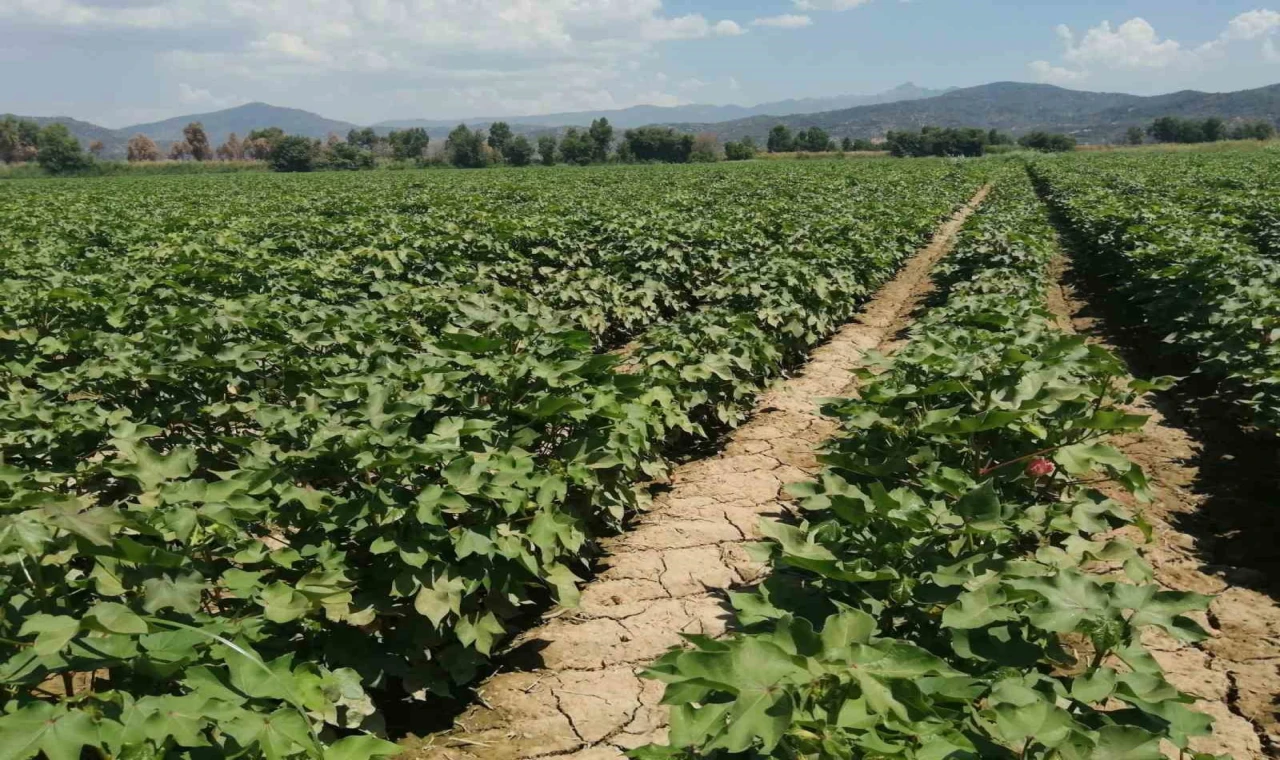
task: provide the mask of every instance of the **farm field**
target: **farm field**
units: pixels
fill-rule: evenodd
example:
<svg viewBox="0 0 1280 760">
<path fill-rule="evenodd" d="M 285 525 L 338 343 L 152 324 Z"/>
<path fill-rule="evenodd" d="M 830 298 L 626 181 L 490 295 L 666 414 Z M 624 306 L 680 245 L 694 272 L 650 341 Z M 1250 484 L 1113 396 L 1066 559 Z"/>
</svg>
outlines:
<svg viewBox="0 0 1280 760">
<path fill-rule="evenodd" d="M 1053 299 L 1064 253 L 1157 348 L 1149 353 L 1227 403 L 1226 424 L 1268 446 L 1280 428 L 1280 189 L 1260 166 L 1280 164 L 1271 151 L 948 160 L 775 161 L 709 166 L 10 181 L 0 187 L 0 663 L 0 758 L 155 757 L 367 758 L 404 752 L 434 758 L 790 758 L 1058 758 L 1263 757 L 1280 743 L 1280 621 L 1272 579 L 1220 572 L 1187 555 L 1200 583 L 1170 569 L 1162 550 L 1197 539 L 1176 522 L 1161 468 L 1128 448 L 1174 378 L 1137 379 L 1100 337 L 1077 333 Z M 474 706 L 441 738 L 410 736 L 468 699 Z M 540 664 L 515 666 L 505 654 L 510 641 L 544 646 Z M 497 666 L 518 681 L 499 699 L 481 685 Z M 618 645 L 603 655 L 596 632 L 616 628 Z M 612 560 L 635 548 L 648 554 L 625 568 Z M 1251 640 L 1255 657 L 1229 649 Z"/>
</svg>

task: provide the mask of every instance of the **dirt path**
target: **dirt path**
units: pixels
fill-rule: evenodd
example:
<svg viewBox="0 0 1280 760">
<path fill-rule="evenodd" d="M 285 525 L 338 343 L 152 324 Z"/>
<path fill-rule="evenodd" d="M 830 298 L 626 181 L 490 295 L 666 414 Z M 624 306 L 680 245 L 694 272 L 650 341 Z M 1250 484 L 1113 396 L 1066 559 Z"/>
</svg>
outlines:
<svg viewBox="0 0 1280 760">
<path fill-rule="evenodd" d="M 1204 565 L 1196 546 L 1199 538 L 1177 529 L 1210 498 L 1193 465 L 1202 446 L 1174 414 L 1163 414 L 1148 396 L 1135 403 L 1133 412 L 1152 416 L 1144 430 L 1112 441 L 1147 472 L 1156 499 L 1142 511 L 1154 529 L 1153 542 L 1144 548 L 1159 583 L 1168 588 L 1217 595 L 1205 620 L 1213 638 L 1198 645 L 1184 645 L 1164 635 L 1148 641 L 1174 686 L 1200 699 L 1194 708 L 1215 717 L 1214 736 L 1197 740 L 1192 746 L 1199 751 L 1230 755 L 1238 760 L 1280 756 L 1280 722 L 1276 713 L 1280 698 L 1280 608 L 1271 596 L 1233 583 L 1250 575 L 1249 568 Z M 1076 294 L 1068 261 L 1057 261 L 1048 304 L 1062 326 L 1115 350 L 1104 338 L 1084 299 Z M 1276 504 L 1258 503 L 1255 509 L 1276 509 Z M 1122 493 L 1109 493 L 1120 500 Z"/>
<path fill-rule="evenodd" d="M 758 400 L 752 420 L 734 432 L 720 455 L 678 467 L 667 489 L 631 531 L 605 542 L 606 569 L 584 589 L 579 607 L 519 637 L 503 671 L 479 688 L 481 703 L 465 711 L 451 732 L 419 741 L 407 756 L 427 760 L 520 760 L 555 756 L 586 760 L 621 759 L 625 750 L 665 737 L 666 709 L 659 705 L 663 685 L 639 678 L 638 671 L 681 641 L 680 633 L 725 634 L 730 616 L 725 605 L 725 591 L 758 582 L 765 568 L 748 557 L 745 545 L 758 538 L 757 521 L 784 511 L 783 485 L 806 478 L 817 469 L 816 452 L 836 427 L 817 412 L 817 400 L 850 390 L 850 374 L 868 349 L 887 347 L 930 286 L 929 271 L 949 249 L 959 228 L 990 190 L 983 187 L 865 307 L 860 316 L 812 354 L 802 373 L 776 386 Z"/>
</svg>

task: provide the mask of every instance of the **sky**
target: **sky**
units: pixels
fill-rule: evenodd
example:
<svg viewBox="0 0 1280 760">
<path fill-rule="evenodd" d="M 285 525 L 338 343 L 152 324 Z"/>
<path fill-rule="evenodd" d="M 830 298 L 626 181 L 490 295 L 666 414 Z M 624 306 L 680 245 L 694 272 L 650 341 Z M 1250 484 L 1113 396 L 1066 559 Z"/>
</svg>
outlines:
<svg viewBox="0 0 1280 760">
<path fill-rule="evenodd" d="M 0 113 L 71 116 L 114 128 L 262 100 L 364 125 L 388 119 L 496 116 L 621 108 L 637 104 L 734 103 L 747 105 L 791 98 L 879 92 L 909 81 L 924 87 L 965 87 L 996 81 L 1044 82 L 1079 89 L 1155 94 L 1184 89 L 1228 91 L 1280 83 L 1280 10 L 1236 0 L 1073 0 L 368 0 L 0 0 Z"/>
</svg>

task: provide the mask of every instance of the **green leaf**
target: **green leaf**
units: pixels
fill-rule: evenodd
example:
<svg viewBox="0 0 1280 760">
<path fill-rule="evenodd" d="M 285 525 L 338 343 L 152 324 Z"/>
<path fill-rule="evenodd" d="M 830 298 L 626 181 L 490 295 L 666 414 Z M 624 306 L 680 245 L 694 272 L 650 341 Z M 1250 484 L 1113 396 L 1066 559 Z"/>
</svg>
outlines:
<svg viewBox="0 0 1280 760">
<path fill-rule="evenodd" d="M 677 659 L 677 666 L 681 676 L 716 685 L 734 696 L 734 701 L 716 738 L 706 745 L 708 749 L 722 748 L 730 752 L 744 752 L 758 740 L 766 752 L 776 746 L 790 724 L 794 707 L 791 696 L 784 687 L 788 682 L 807 680 L 808 675 L 802 659 L 789 655 L 781 648 L 753 637 L 731 641 L 729 650 L 724 652 L 693 652 L 680 655 Z"/>
<path fill-rule="evenodd" d="M 1002 515 L 1001 504 L 992 481 L 988 480 L 983 482 L 979 487 L 969 492 L 957 502 L 954 509 L 957 514 L 965 518 L 969 527 L 978 530 L 992 530 L 1000 526 Z"/>
<path fill-rule="evenodd" d="M 943 627 L 958 629 L 971 629 L 982 628 L 997 622 L 1017 619 L 1020 615 L 1012 608 L 1005 605 L 1009 600 L 1000 583 L 992 582 L 960 595 L 954 603 L 946 607 L 941 620 Z"/>
<path fill-rule="evenodd" d="M 1106 466 L 1121 471 L 1128 471 L 1133 465 L 1126 456 L 1113 447 L 1098 443 L 1084 443 L 1061 448 L 1052 457 L 1072 477 L 1082 477 L 1094 472 L 1100 467 Z"/>
<path fill-rule="evenodd" d="M 207 586 L 199 573 L 192 573 L 173 579 L 165 577 L 148 579 L 143 583 L 144 595 L 143 609 L 151 615 L 163 609 L 171 609 L 184 614 L 194 614 L 199 610 L 202 592 Z"/>
<path fill-rule="evenodd" d="M 263 606 L 265 615 L 268 620 L 279 623 L 284 623 L 304 617 L 311 610 L 311 603 L 307 596 L 299 592 L 293 587 L 281 582 L 276 582 L 263 589 L 260 595 L 260 602 Z"/>
<path fill-rule="evenodd" d="M 396 755 L 403 751 L 402 746 L 365 734 L 342 738 L 325 748 L 324 755 L 324 760 L 366 760 L 373 757 L 387 757 Z"/>
<path fill-rule="evenodd" d="M 27 760 L 42 752 L 47 760 L 79 760 L 84 747 L 98 748 L 100 740 L 98 726 L 89 713 L 78 710 L 70 710 L 65 706 L 39 702 L 24 707 L 16 712 L 0 716 L 0 760 Z"/>
<path fill-rule="evenodd" d="M 847 610 L 828 617 L 825 622 L 821 634 L 821 638 L 824 650 L 823 657 L 828 660 L 847 661 L 851 659 L 853 646 L 859 644 L 868 644 L 876 630 L 875 620 L 868 614 L 859 610 Z"/>
<path fill-rule="evenodd" d="M 563 607 L 576 607 L 580 599 L 580 593 L 578 588 L 579 578 L 565 566 L 558 564 L 553 564 L 546 567 L 544 572 L 547 581 L 555 590 L 556 601 Z"/>
<path fill-rule="evenodd" d="M 74 618 L 66 616 L 56 616 L 44 614 L 36 614 L 26 618 L 19 631 L 19 635 L 37 634 L 33 649 L 36 654 L 43 656 L 53 655 L 61 651 L 80 632 L 80 622 Z"/>
<path fill-rule="evenodd" d="M 145 697 L 125 712 L 121 739 L 124 744 L 142 745 L 150 741 L 161 747 L 170 736 L 179 747 L 202 747 L 210 745 L 203 732 L 209 725 L 210 713 L 214 712 L 208 698 L 195 694 L 181 696 Z"/>
<path fill-rule="evenodd" d="M 1104 726 L 1099 730 L 1097 745 L 1091 757 L 1095 760 L 1163 760 L 1164 755 L 1160 750 L 1160 742 L 1159 737 L 1139 728 L 1123 726 Z"/>
<path fill-rule="evenodd" d="M 1072 679 L 1070 690 L 1073 698 L 1088 704 L 1101 703 L 1110 697 L 1115 688 L 1117 679 L 1117 672 L 1109 667 L 1102 667 Z"/>
<path fill-rule="evenodd" d="M 181 447 L 176 448 L 166 454 L 162 454 L 144 444 L 118 441 L 120 451 L 124 460 L 107 464 L 108 471 L 118 476 L 132 479 L 139 483 L 144 492 L 153 491 L 162 483 L 190 475 L 196 468 L 196 453 L 194 449 Z"/>
<path fill-rule="evenodd" d="M 146 634 L 149 630 L 145 621 L 123 604 L 112 602 L 99 602 L 91 606 L 85 617 L 85 621 L 97 629 L 108 633 L 129 634 Z"/>
</svg>

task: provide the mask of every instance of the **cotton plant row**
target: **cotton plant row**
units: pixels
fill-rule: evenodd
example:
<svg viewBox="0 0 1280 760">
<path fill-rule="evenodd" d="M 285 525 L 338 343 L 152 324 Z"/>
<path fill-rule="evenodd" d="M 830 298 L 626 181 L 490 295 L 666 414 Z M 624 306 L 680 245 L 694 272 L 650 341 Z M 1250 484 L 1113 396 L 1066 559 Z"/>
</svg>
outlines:
<svg viewBox="0 0 1280 760">
<path fill-rule="evenodd" d="M 669 742 L 633 751 L 640 760 L 683 758 L 930 758 L 1160 759 L 1163 741 L 1191 759 L 1190 740 L 1209 731 L 1210 718 L 1189 708 L 1192 699 L 1171 686 L 1141 640 L 1152 629 L 1189 643 L 1207 636 L 1189 615 L 1207 607 L 1206 596 L 1163 590 L 1121 527 L 1144 527 L 1140 517 L 1094 488 L 1101 481 L 1116 482 L 1140 502 L 1149 496 L 1142 471 L 1107 441 L 1111 435 L 1140 429 L 1146 420 L 1123 410 L 1137 394 L 1168 383 L 1134 380 L 1110 352 L 1059 330 L 1044 306 L 1049 264 L 1056 252 L 1053 231 L 1026 178 L 1011 173 L 970 221 L 938 276 L 945 302 L 928 310 L 899 355 L 862 374 L 859 398 L 831 400 L 824 408 L 841 426 L 826 448 L 819 476 L 792 488 L 800 506 L 795 520 L 764 521 L 761 554 L 773 568 L 762 587 L 732 595 L 738 632 L 717 640 L 696 636 L 652 665 L 646 674 L 667 684 L 663 703 L 672 709 Z"/>
<path fill-rule="evenodd" d="M 639 266 L 721 256 L 727 265 L 713 281 L 688 268 L 671 274 L 693 300 L 671 315 L 654 306 L 625 372 L 580 310 L 548 296 L 544 286 L 581 263 L 574 234 L 614 236 L 621 255 L 642 223 L 640 209 L 611 209 L 599 194 L 551 172 L 422 188 L 416 175 L 349 178 L 203 178 L 183 197 L 148 183 L 58 184 L 0 214 L 0 559 L 0 758 L 161 757 L 361 758 L 395 753 L 384 731 L 387 705 L 454 697 L 485 669 L 488 656 L 538 604 L 574 605 L 594 540 L 640 506 L 637 484 L 661 475 L 674 448 L 716 435 L 745 416 L 755 395 L 837 327 L 983 179 L 969 167 L 926 162 L 899 173 L 832 168 L 745 171 L 731 188 L 719 174 L 629 169 L 614 204 L 633 200 L 702 231 L 714 225 L 689 199 L 700 183 L 779 214 L 777 221 L 736 205 L 718 212 L 742 230 L 689 234 L 689 246 L 634 251 Z M 559 225 L 560 193 L 575 194 L 601 210 L 600 230 L 585 218 Z M 545 259 L 525 282 L 516 277 L 530 256 Z M 532 246 L 530 214 L 550 231 Z"/>
<path fill-rule="evenodd" d="M 1267 432 L 1280 431 L 1280 258 L 1275 255 L 1274 189 L 1247 190 L 1239 186 L 1247 180 L 1233 173 L 1230 163 L 1217 169 L 1218 185 L 1192 189 L 1178 164 L 1170 159 L 1128 172 L 1105 161 L 1079 162 L 1044 160 L 1034 163 L 1031 171 L 1072 232 L 1084 267 L 1105 281 L 1163 343 L 1158 348 L 1172 352 L 1241 407 L 1245 420 Z M 1203 176 L 1222 159 L 1201 156 Z"/>
</svg>

